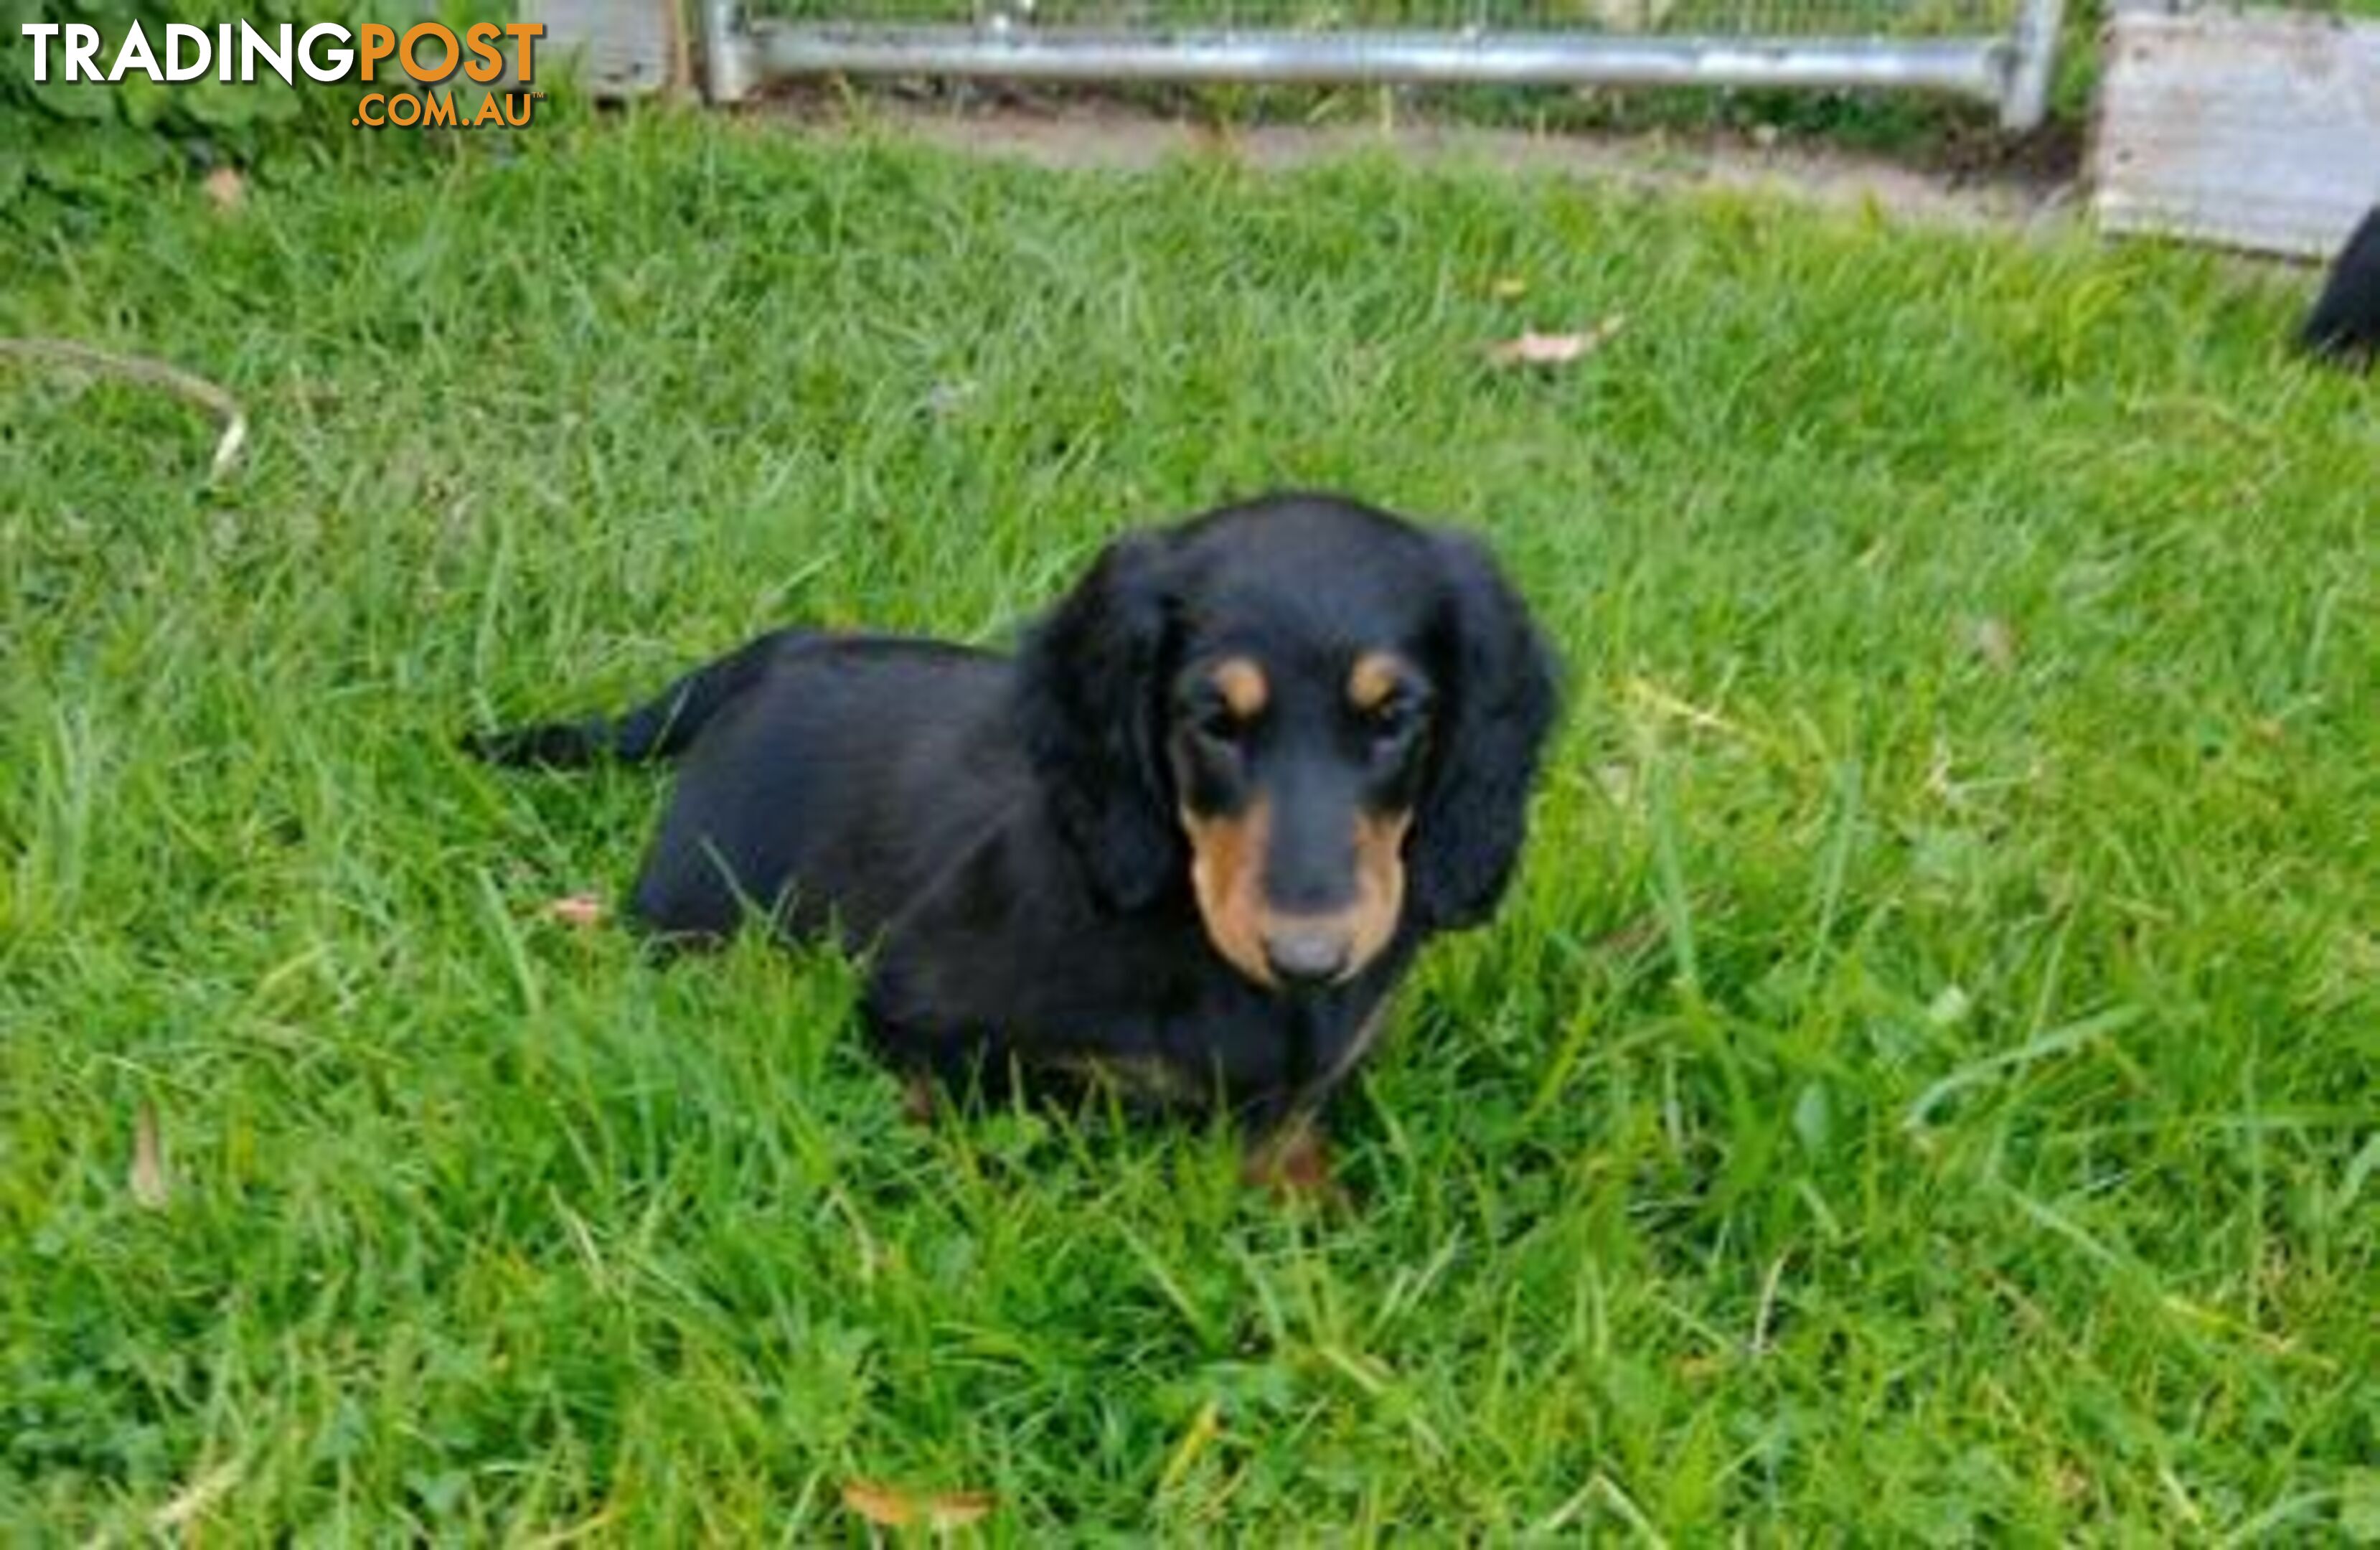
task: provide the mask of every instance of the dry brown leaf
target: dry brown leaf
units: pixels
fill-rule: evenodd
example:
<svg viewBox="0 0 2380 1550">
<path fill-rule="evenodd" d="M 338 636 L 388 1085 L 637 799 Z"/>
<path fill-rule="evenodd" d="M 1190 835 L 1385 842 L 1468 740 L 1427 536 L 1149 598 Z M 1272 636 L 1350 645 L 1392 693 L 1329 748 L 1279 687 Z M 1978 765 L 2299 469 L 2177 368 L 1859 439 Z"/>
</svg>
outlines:
<svg viewBox="0 0 2380 1550">
<path fill-rule="evenodd" d="M 154 1105 L 144 1100 L 136 1110 L 133 1158 L 128 1172 L 128 1185 L 132 1197 L 138 1205 L 150 1210 L 163 1209 L 169 1202 L 170 1187 Z"/>
<path fill-rule="evenodd" d="M 229 166 L 219 166 L 210 171 L 202 182 L 207 196 L 218 210 L 227 211 L 237 207 L 244 201 L 246 181 L 244 176 L 238 169 Z"/>
<path fill-rule="evenodd" d="M 990 1492 L 973 1491 L 913 1494 L 880 1483 L 855 1481 L 844 1483 L 841 1495 L 845 1507 L 876 1526 L 893 1529 L 922 1527 L 940 1532 L 969 1526 L 986 1517 L 996 1503 Z"/>
<path fill-rule="evenodd" d="M 574 895 L 552 900 L 548 907 L 549 917 L 561 923 L 578 928 L 591 928 L 602 924 L 608 913 L 602 900 L 593 895 Z"/>
<path fill-rule="evenodd" d="M 1582 332 L 1550 334 L 1524 331 L 1519 337 L 1492 346 L 1488 352 L 1491 361 L 1499 365 L 1562 365 L 1572 363 L 1597 350 L 1617 335 L 1624 324 L 1624 318 L 1616 314 Z"/>
</svg>

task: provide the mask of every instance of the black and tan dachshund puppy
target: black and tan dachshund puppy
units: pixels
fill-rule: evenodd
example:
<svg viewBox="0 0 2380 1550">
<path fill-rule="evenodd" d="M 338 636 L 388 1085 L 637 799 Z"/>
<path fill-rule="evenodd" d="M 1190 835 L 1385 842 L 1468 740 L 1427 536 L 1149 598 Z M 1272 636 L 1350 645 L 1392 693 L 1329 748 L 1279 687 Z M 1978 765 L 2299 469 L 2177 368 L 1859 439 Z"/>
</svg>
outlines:
<svg viewBox="0 0 2380 1550">
<path fill-rule="evenodd" d="M 867 959 L 864 1021 L 881 1056 L 910 1075 L 999 1091 L 1015 1074 L 1038 1089 L 1111 1077 L 1138 1098 L 1226 1106 L 1272 1148 L 1296 1134 L 1367 1051 L 1391 988 L 1430 934 L 1482 921 L 1505 889 L 1524 837 L 1527 794 L 1557 706 L 1554 665 L 1523 604 L 1480 545 L 1330 494 L 1276 494 L 1115 542 L 1011 656 L 931 641 L 782 629 L 691 674 L 631 714 L 477 736 L 468 746 L 493 762 L 534 766 L 682 758 L 675 794 L 633 892 L 636 921 L 669 939 L 721 939 L 756 911 L 796 939 L 835 931 Z"/>
</svg>

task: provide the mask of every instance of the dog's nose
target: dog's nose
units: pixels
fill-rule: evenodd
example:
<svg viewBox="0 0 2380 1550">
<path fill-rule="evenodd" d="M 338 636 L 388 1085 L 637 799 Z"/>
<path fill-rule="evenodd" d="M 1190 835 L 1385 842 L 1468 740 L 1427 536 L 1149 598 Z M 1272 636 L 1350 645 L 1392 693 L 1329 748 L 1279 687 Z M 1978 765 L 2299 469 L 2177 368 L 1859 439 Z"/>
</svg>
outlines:
<svg viewBox="0 0 2380 1550">
<path fill-rule="evenodd" d="M 1335 979 L 1346 969 L 1352 948 L 1347 935 L 1328 928 L 1290 927 L 1269 931 L 1265 934 L 1264 946 L 1268 964 L 1277 978 L 1287 984 L 1313 983 Z"/>
</svg>

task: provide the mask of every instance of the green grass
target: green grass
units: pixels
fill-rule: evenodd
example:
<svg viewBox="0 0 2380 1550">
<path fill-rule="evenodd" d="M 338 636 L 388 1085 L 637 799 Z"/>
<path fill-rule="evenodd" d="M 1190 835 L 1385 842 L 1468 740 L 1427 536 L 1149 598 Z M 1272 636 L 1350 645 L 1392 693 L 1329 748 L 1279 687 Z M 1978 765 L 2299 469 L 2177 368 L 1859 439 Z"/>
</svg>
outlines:
<svg viewBox="0 0 2380 1550">
<path fill-rule="evenodd" d="M 238 476 L 205 489 L 212 427 L 152 390 L 0 361 L 0 1538 L 73 1541 L 203 1522 L 209 1543 L 378 1537 L 856 1540 L 844 1481 L 997 1492 L 993 1539 L 1564 1539 L 2307 1541 L 2380 1532 L 2379 1233 L 2380 399 L 2282 347 L 2306 287 L 2180 250 L 1900 229 L 1879 220 L 1361 163 L 1272 178 L 1197 164 L 1132 181 L 666 122 L 558 134 L 406 183 L 325 177 L 223 213 L 171 194 L 70 246 L 14 239 L 0 333 L 65 335 L 180 362 L 237 390 L 255 424 Z M 1284 1212 L 1240 1192 L 1226 1137 L 1010 1115 L 921 1133 L 851 1036 L 848 970 L 757 948 L 659 972 L 617 936 L 548 922 L 546 900 L 627 877 L 660 794 L 649 780 L 501 778 L 448 751 L 461 726 L 622 697 L 773 620 L 866 621 L 994 641 L 1064 584 L 1104 534 L 1281 481 L 1335 484 L 1488 534 L 1559 637 L 1574 688 L 1522 883 L 1494 927 L 1434 948 L 1339 1126 L 1353 1213 Z M 1597 357 L 1548 376 L 1492 372 L 1483 342 L 1619 313 L 1628 325 Z M 131 1187 L 136 1115 L 156 1112 L 169 1192 L 152 1208 Z"/>
</svg>

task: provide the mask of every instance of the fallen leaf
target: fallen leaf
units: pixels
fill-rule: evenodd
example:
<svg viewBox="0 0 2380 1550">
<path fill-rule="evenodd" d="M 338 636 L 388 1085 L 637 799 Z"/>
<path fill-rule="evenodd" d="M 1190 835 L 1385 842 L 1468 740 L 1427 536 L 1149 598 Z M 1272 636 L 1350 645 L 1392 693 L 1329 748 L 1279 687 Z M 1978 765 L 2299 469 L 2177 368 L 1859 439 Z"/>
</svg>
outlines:
<svg viewBox="0 0 2380 1550">
<path fill-rule="evenodd" d="M 2011 628 L 2002 619 L 1988 617 L 1977 622 L 1973 628 L 1971 639 L 1973 649 L 1989 666 L 1998 671 L 2007 671 L 2014 665 L 2017 653 L 2015 638 Z"/>
<path fill-rule="evenodd" d="M 207 196 L 218 210 L 228 211 L 239 205 L 245 198 L 245 177 L 238 169 L 229 166 L 218 166 L 209 172 L 202 183 Z"/>
<path fill-rule="evenodd" d="M 1947 985 L 1929 1002 L 1925 1014 L 1926 1019 L 1934 1028 L 1945 1030 L 1952 1028 L 1964 1021 L 1973 1007 L 1972 997 L 1961 987 L 1954 983 Z"/>
<path fill-rule="evenodd" d="M 976 1491 L 912 1494 L 875 1482 L 855 1481 L 845 1483 L 841 1494 L 844 1505 L 852 1512 L 876 1526 L 893 1529 L 922 1527 L 940 1532 L 968 1526 L 987 1516 L 996 1502 L 991 1493 Z"/>
<path fill-rule="evenodd" d="M 144 1209 L 156 1210 L 165 1207 L 170 1194 L 170 1182 L 167 1175 L 156 1114 L 153 1105 L 144 1100 L 136 1111 L 133 1157 L 128 1175 L 128 1189 L 135 1202 Z"/>
<path fill-rule="evenodd" d="M 971 379 L 936 382 L 925 395 L 924 407 L 929 413 L 938 417 L 946 417 L 955 413 L 978 392 L 978 384 Z"/>
<path fill-rule="evenodd" d="M 1488 352 L 1490 360 L 1499 365 L 1562 365 L 1576 361 L 1609 342 L 1624 325 L 1624 318 L 1616 314 L 1582 332 L 1556 334 L 1525 331 L 1517 338 L 1492 346 Z"/>
<path fill-rule="evenodd" d="M 602 924 L 607 913 L 604 904 L 599 897 L 589 895 L 574 895 L 553 900 L 548 907 L 548 914 L 558 922 L 578 928 L 590 928 Z"/>
<path fill-rule="evenodd" d="M 1489 293 L 1496 300 L 1514 300 L 1525 296 L 1529 288 L 1527 279 L 1518 276 L 1508 275 L 1497 277 L 1490 282 Z"/>
</svg>

